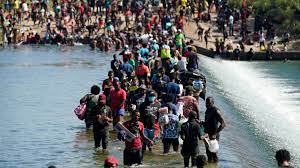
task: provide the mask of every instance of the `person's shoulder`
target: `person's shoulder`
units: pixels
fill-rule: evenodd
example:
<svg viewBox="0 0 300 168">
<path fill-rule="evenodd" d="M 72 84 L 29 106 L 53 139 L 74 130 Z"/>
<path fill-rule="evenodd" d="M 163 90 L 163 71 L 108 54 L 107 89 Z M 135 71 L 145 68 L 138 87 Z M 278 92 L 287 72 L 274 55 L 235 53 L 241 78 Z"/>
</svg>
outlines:
<svg viewBox="0 0 300 168">
<path fill-rule="evenodd" d="M 124 94 L 126 94 L 126 91 L 124 89 L 120 89 L 120 91 Z"/>
<path fill-rule="evenodd" d="M 144 127 L 144 124 L 142 122 L 138 121 L 139 128 L 140 127 Z"/>
</svg>

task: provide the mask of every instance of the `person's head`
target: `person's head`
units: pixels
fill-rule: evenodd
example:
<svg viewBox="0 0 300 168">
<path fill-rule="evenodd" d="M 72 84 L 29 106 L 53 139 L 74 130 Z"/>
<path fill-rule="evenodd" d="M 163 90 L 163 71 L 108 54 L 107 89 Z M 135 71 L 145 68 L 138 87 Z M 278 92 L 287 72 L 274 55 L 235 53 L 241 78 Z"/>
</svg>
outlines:
<svg viewBox="0 0 300 168">
<path fill-rule="evenodd" d="M 138 110 L 134 110 L 131 115 L 131 119 L 134 121 L 138 121 L 140 117 L 140 114 Z"/>
<path fill-rule="evenodd" d="M 91 93 L 95 95 L 98 95 L 100 92 L 100 87 L 96 86 L 98 85 L 93 85 L 91 88 Z"/>
<path fill-rule="evenodd" d="M 121 86 L 120 87 L 120 83 L 119 80 L 115 79 L 113 81 L 113 85 L 116 90 L 119 90 Z"/>
<path fill-rule="evenodd" d="M 108 156 L 105 160 L 104 164 L 104 168 L 113 168 L 118 167 L 118 160 L 113 156 Z"/>
<path fill-rule="evenodd" d="M 188 96 L 192 96 L 193 94 L 193 90 L 194 92 L 192 85 L 191 87 L 187 87 L 186 90 L 186 95 Z"/>
<path fill-rule="evenodd" d="M 109 71 L 108 73 L 108 77 L 111 79 L 113 79 L 114 75 L 113 71 Z"/>
<path fill-rule="evenodd" d="M 153 91 L 149 93 L 148 97 L 148 101 L 151 103 L 152 103 L 156 100 L 157 96 L 157 94 Z"/>
<path fill-rule="evenodd" d="M 147 46 L 147 43 L 143 43 L 142 46 L 144 48 L 148 47 Z"/>
<path fill-rule="evenodd" d="M 214 103 L 214 99 L 211 97 L 207 97 L 206 100 L 206 108 L 209 108 L 213 107 Z"/>
<path fill-rule="evenodd" d="M 160 64 L 159 60 L 155 60 L 154 65 L 157 69 L 160 65 Z"/>
<path fill-rule="evenodd" d="M 162 76 L 165 74 L 165 69 L 164 68 L 160 68 L 159 71 Z"/>
<path fill-rule="evenodd" d="M 114 61 L 115 60 L 117 60 L 117 55 L 115 53 L 113 56 Z"/>
<path fill-rule="evenodd" d="M 143 95 L 145 95 L 147 92 L 147 88 L 145 84 L 142 84 L 139 89 L 140 89 L 140 93 Z"/>
<path fill-rule="evenodd" d="M 196 164 L 197 168 L 202 168 L 206 165 L 207 161 L 206 157 L 203 155 L 198 155 L 196 159 Z"/>
<path fill-rule="evenodd" d="M 276 151 L 276 153 L 275 157 L 277 161 L 279 167 L 280 166 L 289 166 L 290 159 L 291 159 L 289 151 L 288 151 L 284 149 L 279 149 L 281 150 Z"/>
<path fill-rule="evenodd" d="M 178 58 L 178 60 L 182 60 L 182 56 L 179 55 Z"/>
<path fill-rule="evenodd" d="M 188 120 L 192 120 L 197 118 L 197 113 L 195 111 L 191 111 L 189 114 L 188 118 L 190 119 Z"/>
<path fill-rule="evenodd" d="M 136 86 L 140 83 L 139 82 L 137 77 L 133 77 L 132 80 L 131 84 L 132 86 Z"/>
<path fill-rule="evenodd" d="M 140 60 L 139 62 L 141 66 L 142 65 L 144 64 L 144 60 Z"/>
</svg>

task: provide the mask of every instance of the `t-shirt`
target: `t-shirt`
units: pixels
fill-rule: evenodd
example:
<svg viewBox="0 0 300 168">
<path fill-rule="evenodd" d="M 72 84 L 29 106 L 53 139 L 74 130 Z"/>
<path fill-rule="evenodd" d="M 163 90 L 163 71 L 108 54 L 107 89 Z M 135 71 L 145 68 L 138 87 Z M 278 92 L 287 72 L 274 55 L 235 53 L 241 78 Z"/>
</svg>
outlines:
<svg viewBox="0 0 300 168">
<path fill-rule="evenodd" d="M 234 21 L 234 19 L 232 15 L 229 17 L 229 24 L 231 24 L 232 25 Z"/>
<path fill-rule="evenodd" d="M 133 149 L 131 148 L 137 149 L 141 149 L 142 147 L 142 140 L 140 134 L 140 132 L 144 132 L 144 127 L 143 123 L 139 121 L 135 122 L 134 122 L 130 120 L 131 121 L 128 121 L 123 124 L 129 131 L 135 135 L 136 135 L 136 139 L 135 137 L 131 142 L 125 141 L 125 145 L 127 149 Z"/>
<path fill-rule="evenodd" d="M 185 117 L 186 118 L 190 117 L 189 116 L 189 113 L 192 111 L 197 111 L 198 109 L 198 101 L 192 96 L 185 96 L 181 97 L 178 101 L 178 102 L 182 102 L 184 103 L 183 108 L 183 114 Z"/>
<path fill-rule="evenodd" d="M 181 33 L 182 34 L 177 34 L 175 37 L 175 39 L 176 45 L 181 46 L 182 46 L 184 37 L 185 36 Z"/>
<path fill-rule="evenodd" d="M 94 132 L 101 131 L 99 132 L 104 131 L 108 131 L 108 129 L 107 129 L 109 125 L 108 121 L 98 120 L 98 119 L 95 115 L 95 118 L 93 120 L 93 130 Z M 98 105 L 93 108 L 93 114 L 97 115 L 98 114 L 106 116 L 111 118 L 112 117 L 111 110 L 108 106 L 104 106 L 102 107 L 99 105 Z"/>
<path fill-rule="evenodd" d="M 149 50 L 146 48 L 141 48 L 139 51 L 141 56 L 143 57 L 147 57 L 149 53 Z"/>
<path fill-rule="evenodd" d="M 187 68 L 190 69 L 197 69 L 198 67 L 198 60 L 197 62 L 198 58 L 196 54 L 196 53 L 191 52 L 189 55 L 188 60 Z"/>
<path fill-rule="evenodd" d="M 162 46 L 161 55 L 162 60 L 163 59 L 167 58 L 171 58 L 170 47 L 168 45 L 164 45 Z"/>
<path fill-rule="evenodd" d="M 158 81 L 156 74 L 154 75 L 153 76 L 151 80 L 152 84 L 155 85 Z M 171 80 L 170 79 L 167 75 L 163 75 L 162 80 L 167 83 Z"/>
<path fill-rule="evenodd" d="M 111 108 L 113 112 L 117 112 L 116 111 L 118 108 L 118 106 L 122 100 L 126 100 L 126 92 L 122 89 L 117 90 L 113 89 L 110 92 L 110 96 Z M 124 103 L 121 107 L 121 109 L 124 109 L 125 108 Z"/>
<path fill-rule="evenodd" d="M 168 114 L 169 121 L 168 124 L 164 125 L 163 130 L 163 134 L 162 138 L 165 139 L 167 138 L 174 139 L 178 138 L 178 123 L 179 119 L 178 121 L 178 116 L 177 116 L 173 114 Z"/>
<path fill-rule="evenodd" d="M 184 153 L 188 153 L 192 152 L 192 151 L 197 153 L 199 152 L 197 148 L 198 144 L 198 137 L 200 140 L 201 134 L 200 129 L 200 125 L 194 120 L 190 121 L 189 121 L 182 124 L 180 134 L 183 138 L 184 137 L 182 149 L 183 154 Z"/>
<path fill-rule="evenodd" d="M 170 82 L 166 84 L 165 85 L 163 89 L 163 93 L 164 92 L 167 94 L 172 94 L 175 98 L 177 94 L 180 94 L 180 87 L 177 83 L 171 82 Z"/>
<path fill-rule="evenodd" d="M 136 70 L 136 75 L 139 76 L 143 76 L 148 74 L 149 73 L 150 73 L 149 69 L 146 65 L 142 64 L 143 65 L 139 65 Z"/>
<path fill-rule="evenodd" d="M 129 63 L 127 62 L 122 64 L 120 69 L 124 71 L 128 74 L 131 74 L 133 71 L 134 70 L 132 65 Z"/>
<path fill-rule="evenodd" d="M 159 45 L 155 43 L 155 44 L 152 45 L 152 49 L 156 51 L 160 50 L 159 49 Z"/>
<path fill-rule="evenodd" d="M 179 60 L 177 64 L 179 68 L 179 71 L 186 71 L 186 64 L 183 60 Z"/>
</svg>

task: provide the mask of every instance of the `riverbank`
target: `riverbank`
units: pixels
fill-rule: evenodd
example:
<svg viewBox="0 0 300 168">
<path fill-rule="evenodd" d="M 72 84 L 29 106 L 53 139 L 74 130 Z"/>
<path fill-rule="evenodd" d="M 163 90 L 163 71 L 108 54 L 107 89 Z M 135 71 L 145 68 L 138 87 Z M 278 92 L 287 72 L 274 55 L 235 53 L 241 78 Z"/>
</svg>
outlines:
<svg viewBox="0 0 300 168">
<path fill-rule="evenodd" d="M 187 22 L 184 30 L 187 38 L 194 41 L 194 44 L 197 48 L 198 53 L 212 58 L 219 58 L 229 60 L 237 60 L 237 58 L 233 56 L 233 51 L 238 45 L 240 50 L 241 50 L 239 42 L 240 37 L 237 35 L 228 37 L 224 45 L 225 46 L 230 43 L 233 49 L 229 50 L 229 54 L 225 54 L 219 55 L 215 53 L 216 47 L 216 39 L 223 40 L 223 34 L 217 31 L 216 32 L 217 27 L 216 23 L 217 17 L 215 13 L 211 13 L 211 22 L 200 22 L 201 27 L 205 30 L 212 29 L 211 34 L 208 39 L 208 43 L 207 48 L 203 37 L 202 41 L 198 39 L 197 30 L 197 24 L 193 21 Z M 245 52 L 241 52 L 239 60 L 244 61 L 255 60 L 259 61 L 272 60 L 300 60 L 300 47 L 299 49 L 300 39 L 295 39 L 289 43 L 288 47 L 288 51 L 284 51 L 283 43 L 277 43 L 273 46 L 274 50 L 272 53 L 271 58 L 266 57 L 266 50 L 261 52 L 257 42 L 252 45 L 248 45 L 244 44 Z M 248 51 L 252 48 L 254 53 L 252 58 L 249 58 Z M 254 19 L 248 19 L 250 25 L 254 25 Z M 253 26 L 248 27 L 249 30 L 253 29 Z M 235 31 L 235 35 L 236 34 L 240 33 Z M 267 41 L 268 44 L 271 41 Z"/>
</svg>

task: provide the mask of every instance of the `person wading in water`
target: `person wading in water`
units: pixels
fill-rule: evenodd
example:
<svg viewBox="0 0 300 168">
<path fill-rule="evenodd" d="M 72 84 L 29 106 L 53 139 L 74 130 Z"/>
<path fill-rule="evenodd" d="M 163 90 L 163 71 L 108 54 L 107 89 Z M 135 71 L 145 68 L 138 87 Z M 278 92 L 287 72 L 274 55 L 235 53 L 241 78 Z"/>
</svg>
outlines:
<svg viewBox="0 0 300 168">
<path fill-rule="evenodd" d="M 188 121 L 182 124 L 181 128 L 180 135 L 183 141 L 183 145 L 182 148 L 181 153 L 184 158 L 184 167 L 189 167 L 189 161 L 191 157 L 192 166 L 196 166 L 196 158 L 199 154 L 198 139 L 200 140 L 201 139 L 200 128 L 200 124 L 197 122 L 196 117 L 197 119 L 197 114 L 195 111 L 191 111 L 189 114 L 189 116 Z"/>
<path fill-rule="evenodd" d="M 207 135 L 208 134 L 210 140 L 217 139 L 219 142 L 220 133 L 224 128 L 226 125 L 223 116 L 222 116 L 220 111 L 214 104 L 214 100 L 212 97 L 208 97 L 206 100 L 206 107 L 207 109 L 205 113 L 204 131 Z M 214 153 L 209 150 L 208 146 L 206 146 L 206 152 L 208 159 L 209 162 L 217 162 L 218 160 L 218 158 L 217 153 Z"/>
<path fill-rule="evenodd" d="M 123 123 L 123 124 L 131 133 L 135 135 L 135 138 L 131 141 L 129 141 L 125 140 L 124 136 L 121 134 L 118 135 L 119 139 L 121 139 L 125 141 L 125 147 L 123 155 L 123 159 L 124 165 L 129 166 L 130 166 L 134 164 L 142 164 L 143 159 L 142 148 L 142 142 L 148 142 L 151 146 L 153 145 L 153 141 L 152 141 L 144 135 L 144 127 L 143 123 L 139 121 L 140 117 L 140 114 L 138 110 L 134 110 L 132 113 L 131 120 L 129 120 Z"/>
<path fill-rule="evenodd" d="M 120 83 L 116 78 L 113 82 L 114 90 L 113 88 L 110 92 L 110 105 L 113 115 L 113 124 L 114 126 L 117 122 L 121 122 L 123 121 L 123 117 L 125 113 L 125 108 L 126 92 L 121 88 Z"/>
</svg>

